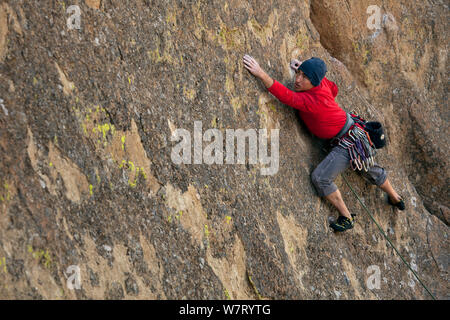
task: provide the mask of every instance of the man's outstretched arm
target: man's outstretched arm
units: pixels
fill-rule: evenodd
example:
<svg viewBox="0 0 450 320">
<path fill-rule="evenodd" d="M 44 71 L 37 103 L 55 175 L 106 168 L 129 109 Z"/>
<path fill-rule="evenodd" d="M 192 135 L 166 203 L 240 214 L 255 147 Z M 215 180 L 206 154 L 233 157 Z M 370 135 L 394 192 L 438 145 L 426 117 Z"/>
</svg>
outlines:
<svg viewBox="0 0 450 320">
<path fill-rule="evenodd" d="M 257 61 L 252 57 L 248 55 L 244 55 L 244 64 L 245 68 L 249 70 L 254 76 L 258 78 L 262 81 L 266 88 L 270 88 L 273 85 L 274 81 L 259 65 Z"/>
<path fill-rule="evenodd" d="M 264 84 L 267 89 L 281 102 L 296 109 L 304 111 L 310 111 L 308 107 L 305 104 L 305 100 L 306 98 L 303 94 L 295 93 L 287 88 L 277 81 L 273 79 L 261 68 L 256 60 L 252 57 L 248 55 L 244 55 L 244 65 L 246 69 L 256 77 L 260 79 Z M 294 59 L 292 63 L 296 63 L 300 64 L 299 60 L 294 61 Z"/>
</svg>

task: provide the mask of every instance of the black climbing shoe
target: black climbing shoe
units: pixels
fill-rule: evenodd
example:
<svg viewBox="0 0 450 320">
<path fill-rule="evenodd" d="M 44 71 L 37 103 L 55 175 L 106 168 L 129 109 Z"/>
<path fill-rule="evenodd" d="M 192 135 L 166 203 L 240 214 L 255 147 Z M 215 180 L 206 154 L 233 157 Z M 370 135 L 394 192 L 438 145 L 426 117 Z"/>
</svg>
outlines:
<svg viewBox="0 0 450 320">
<path fill-rule="evenodd" d="M 398 208 L 398 209 L 402 211 L 405 210 L 405 204 L 403 199 L 401 198 L 400 202 L 394 203 L 392 201 L 390 197 L 388 195 L 388 203 L 393 206 Z"/>
<path fill-rule="evenodd" d="M 342 232 L 349 229 L 352 229 L 354 225 L 355 217 L 357 215 L 352 214 L 352 219 L 348 219 L 347 217 L 343 216 L 339 216 L 336 222 L 330 224 L 330 226 L 334 231 L 338 232 Z"/>
</svg>

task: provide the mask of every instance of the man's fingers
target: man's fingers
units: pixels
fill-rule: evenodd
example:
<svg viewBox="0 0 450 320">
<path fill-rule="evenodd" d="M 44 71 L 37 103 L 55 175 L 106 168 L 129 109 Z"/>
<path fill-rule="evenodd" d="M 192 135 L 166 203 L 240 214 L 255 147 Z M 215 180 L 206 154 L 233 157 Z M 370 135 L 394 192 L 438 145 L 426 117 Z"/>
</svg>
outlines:
<svg viewBox="0 0 450 320">
<path fill-rule="evenodd" d="M 254 64 L 255 63 L 254 59 L 244 58 L 244 63 L 250 64 Z"/>
<path fill-rule="evenodd" d="M 255 70 L 258 68 L 258 65 L 252 62 L 247 62 L 249 63 L 244 63 L 245 67 L 246 65 L 248 69 Z"/>
<path fill-rule="evenodd" d="M 244 55 L 244 61 L 246 61 L 250 63 L 255 63 L 256 61 L 254 58 L 248 55 Z"/>
<path fill-rule="evenodd" d="M 252 69 L 256 67 L 255 66 L 252 62 L 244 62 L 244 66 L 248 69 Z"/>
<path fill-rule="evenodd" d="M 297 70 L 301 64 L 302 63 L 298 60 L 296 59 L 292 59 L 294 60 L 291 60 L 291 65 L 290 63 L 291 68 L 295 71 L 297 71 Z"/>
<path fill-rule="evenodd" d="M 253 65 L 251 61 L 248 61 L 244 60 L 244 65 L 250 67 L 254 66 Z"/>
<path fill-rule="evenodd" d="M 255 75 L 260 72 L 259 71 L 260 68 L 258 62 L 252 57 L 246 54 L 243 58 L 244 66 L 244 67 L 254 75 Z"/>
</svg>

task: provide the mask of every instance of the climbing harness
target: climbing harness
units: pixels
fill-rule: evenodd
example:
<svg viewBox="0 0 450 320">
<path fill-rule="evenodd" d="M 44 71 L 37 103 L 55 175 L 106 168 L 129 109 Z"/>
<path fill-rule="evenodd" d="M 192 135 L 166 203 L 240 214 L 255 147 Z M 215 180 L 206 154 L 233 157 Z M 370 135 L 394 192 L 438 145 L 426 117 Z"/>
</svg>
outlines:
<svg viewBox="0 0 450 320">
<path fill-rule="evenodd" d="M 376 152 L 375 146 L 371 139 L 369 133 L 364 128 L 365 121 L 362 118 L 350 113 L 351 121 L 349 126 L 348 115 L 346 124 L 344 125 L 344 132 L 341 131 L 332 141 L 332 144 L 340 146 L 348 151 L 350 158 L 350 166 L 354 171 L 357 170 L 361 171 L 363 170 L 367 172 L 370 168 L 375 165 L 374 156 L 375 158 Z M 350 128 L 345 132 L 346 127 Z"/>
</svg>

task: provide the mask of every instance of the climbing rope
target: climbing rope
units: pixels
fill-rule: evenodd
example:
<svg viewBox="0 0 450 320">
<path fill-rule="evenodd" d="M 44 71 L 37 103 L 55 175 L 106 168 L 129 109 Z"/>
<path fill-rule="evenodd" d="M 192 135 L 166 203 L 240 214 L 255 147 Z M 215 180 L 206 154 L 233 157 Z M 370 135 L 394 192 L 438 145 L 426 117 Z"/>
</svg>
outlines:
<svg viewBox="0 0 450 320">
<path fill-rule="evenodd" d="M 381 233 L 404 263 L 411 271 L 415 277 L 422 286 L 432 298 L 433 300 L 437 300 L 434 296 L 426 286 L 420 279 L 416 273 L 412 268 L 410 265 L 403 257 L 380 226 L 374 218 L 373 216 L 359 197 L 347 180 L 343 174 L 342 176 L 345 182 L 352 192 L 356 197 L 372 220 L 376 225 Z"/>
</svg>

